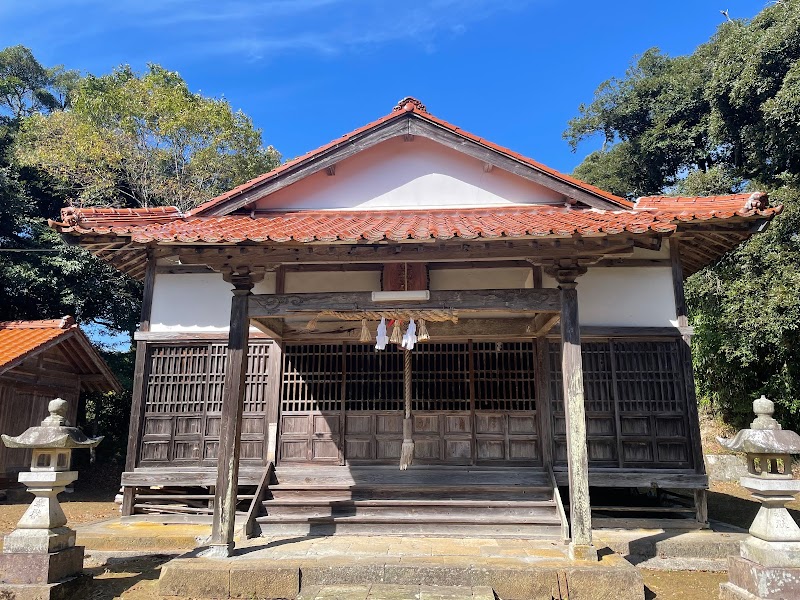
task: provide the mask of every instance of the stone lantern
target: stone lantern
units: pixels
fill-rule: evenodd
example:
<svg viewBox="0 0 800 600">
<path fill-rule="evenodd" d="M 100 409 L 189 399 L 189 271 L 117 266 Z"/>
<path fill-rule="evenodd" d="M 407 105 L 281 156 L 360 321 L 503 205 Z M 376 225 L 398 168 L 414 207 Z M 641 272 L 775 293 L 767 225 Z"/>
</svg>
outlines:
<svg viewBox="0 0 800 600">
<path fill-rule="evenodd" d="M 94 448 L 103 437 L 90 439 L 78 428 L 69 426 L 66 419 L 68 403 L 59 397 L 48 404 L 49 416 L 37 427 L 31 427 L 17 437 L 2 435 L 2 441 L 9 448 L 32 448 L 31 472 L 19 473 L 19 479 L 35 497 L 14 531 L 4 537 L 3 551 L 0 555 L 0 594 L 18 586 L 43 586 L 38 595 L 45 598 L 49 597 L 55 584 L 81 572 L 83 564 L 83 547 L 75 547 L 75 532 L 66 526 L 67 520 L 56 496 L 68 485 L 77 479 L 78 473 L 70 470 L 72 448 Z"/>
<path fill-rule="evenodd" d="M 794 480 L 792 473 L 792 454 L 800 454 L 800 435 L 792 431 L 782 430 L 781 426 L 773 417 L 774 403 L 763 396 L 752 403 L 756 418 L 749 429 L 742 430 L 731 440 L 717 439 L 727 449 L 746 453 L 748 474 L 739 481 L 762 505 L 749 531 L 750 536 L 740 543 L 740 556 L 729 557 L 729 582 L 721 585 L 720 598 L 727 600 L 746 598 L 751 599 L 777 599 L 800 598 L 800 529 L 784 506 L 800 491 L 800 480 Z"/>
</svg>

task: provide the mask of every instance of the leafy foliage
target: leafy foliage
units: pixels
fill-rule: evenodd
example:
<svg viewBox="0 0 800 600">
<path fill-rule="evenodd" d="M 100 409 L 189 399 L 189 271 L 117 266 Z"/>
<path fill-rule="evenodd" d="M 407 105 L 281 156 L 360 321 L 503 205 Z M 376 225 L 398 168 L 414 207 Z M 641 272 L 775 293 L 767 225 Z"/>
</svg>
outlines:
<svg viewBox="0 0 800 600">
<path fill-rule="evenodd" d="M 766 230 L 686 281 L 686 292 L 695 333 L 693 351 L 700 399 L 722 412 L 733 425 L 741 426 L 751 419 L 751 401 L 762 392 L 776 401 L 785 424 L 800 427 L 800 313 L 800 105 L 800 0 L 787 0 L 767 7 L 750 22 L 736 21 L 722 24 L 712 38 L 689 56 L 670 58 L 654 48 L 640 56 L 622 79 L 611 79 L 598 88 L 592 103 L 579 107 L 579 115 L 569 122 L 565 137 L 574 148 L 587 139 L 598 135 L 605 141 L 602 149 L 589 155 L 575 171 L 577 176 L 628 197 L 668 192 L 708 195 L 754 189 L 770 192 L 773 203 L 784 203 L 784 211 Z"/>
<path fill-rule="evenodd" d="M 260 133 L 243 113 L 233 111 L 227 101 L 208 98 L 192 92 L 180 76 L 157 65 L 152 65 L 141 77 L 125 66 L 104 77 L 90 76 L 80 81 L 71 93 L 71 110 L 33 115 L 23 123 L 17 154 L 21 163 L 39 167 L 58 180 L 77 203 L 128 206 L 175 205 L 185 210 L 279 165 L 280 155 L 272 148 L 262 148 Z"/>
</svg>

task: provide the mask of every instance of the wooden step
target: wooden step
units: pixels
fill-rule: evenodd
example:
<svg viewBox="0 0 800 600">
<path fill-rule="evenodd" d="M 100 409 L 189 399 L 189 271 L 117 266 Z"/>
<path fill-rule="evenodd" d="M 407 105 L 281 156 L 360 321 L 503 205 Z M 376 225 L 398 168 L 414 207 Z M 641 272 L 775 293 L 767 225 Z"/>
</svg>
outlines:
<svg viewBox="0 0 800 600">
<path fill-rule="evenodd" d="M 274 499 L 287 499 L 291 498 L 312 499 L 326 498 L 339 500 L 384 499 L 399 499 L 464 500 L 488 500 L 500 498 L 510 500 L 552 500 L 553 488 L 543 486 L 507 486 L 493 485 L 467 486 L 453 486 L 431 485 L 412 487 L 404 485 L 340 485 L 308 484 L 277 484 L 269 487 L 269 491 Z"/>
<path fill-rule="evenodd" d="M 405 486 L 463 486 L 467 487 L 488 485 L 499 486 L 550 487 L 549 476 L 542 469 L 522 468 L 518 469 L 478 468 L 471 467 L 451 468 L 411 468 L 402 472 L 396 467 L 348 467 L 332 466 L 325 469 L 313 467 L 279 467 L 276 471 L 276 479 L 279 485 L 317 485 L 384 486 L 388 485 Z"/>
<path fill-rule="evenodd" d="M 403 517 L 407 516 L 426 517 L 450 517 L 462 519 L 478 519 L 522 517 L 550 517 L 557 514 L 555 503 L 551 501 L 459 501 L 437 500 L 371 500 L 329 501 L 318 499 L 305 501 L 298 499 L 287 500 L 270 500 L 262 503 L 268 516 L 284 515 L 295 517 L 315 518 L 333 516 L 358 516 Z"/>
</svg>

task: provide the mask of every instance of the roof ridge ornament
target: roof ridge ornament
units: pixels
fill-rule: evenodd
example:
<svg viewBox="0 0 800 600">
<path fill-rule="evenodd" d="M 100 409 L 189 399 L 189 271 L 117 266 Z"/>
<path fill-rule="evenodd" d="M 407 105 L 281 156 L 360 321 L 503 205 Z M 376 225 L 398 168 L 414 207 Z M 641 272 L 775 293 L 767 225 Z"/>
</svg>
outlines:
<svg viewBox="0 0 800 600">
<path fill-rule="evenodd" d="M 393 111 L 420 112 L 426 113 L 428 112 L 424 104 L 419 100 L 410 96 L 408 96 L 399 101 L 397 105 L 393 109 Z"/>
<path fill-rule="evenodd" d="M 756 191 L 750 195 L 744 207 L 744 211 L 759 210 L 763 210 L 769 207 L 769 198 L 767 193 Z"/>
</svg>

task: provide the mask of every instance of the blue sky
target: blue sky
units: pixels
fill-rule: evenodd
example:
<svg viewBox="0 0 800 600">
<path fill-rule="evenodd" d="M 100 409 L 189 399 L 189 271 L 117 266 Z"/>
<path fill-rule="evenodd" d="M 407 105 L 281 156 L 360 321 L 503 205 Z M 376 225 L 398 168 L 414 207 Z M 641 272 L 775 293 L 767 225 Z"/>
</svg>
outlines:
<svg viewBox="0 0 800 600">
<path fill-rule="evenodd" d="M 3 46 L 21 43 L 31 48 L 42 63 L 102 74 L 125 62 L 140 70 L 150 61 L 180 72 L 195 91 L 224 98 L 251 116 L 268 144 L 274 145 L 287 159 L 297 156 L 386 113 L 404 95 L 419 97 L 435 115 L 567 173 L 594 147 L 587 143 L 574 155 L 560 136 L 569 118 L 576 115 L 580 102 L 589 102 L 597 85 L 611 76 L 622 75 L 634 56 L 655 45 L 672 55 L 688 53 L 711 36 L 723 18 L 719 9 L 728 9 L 734 18 L 750 18 L 766 5 L 765 0 L 668 0 L 664 2 L 618 2 L 535 0 L 438 0 L 406 3 L 371 0 L 263 0 L 259 1 L 145 0 L 0 0 L 0 38 Z"/>
</svg>

